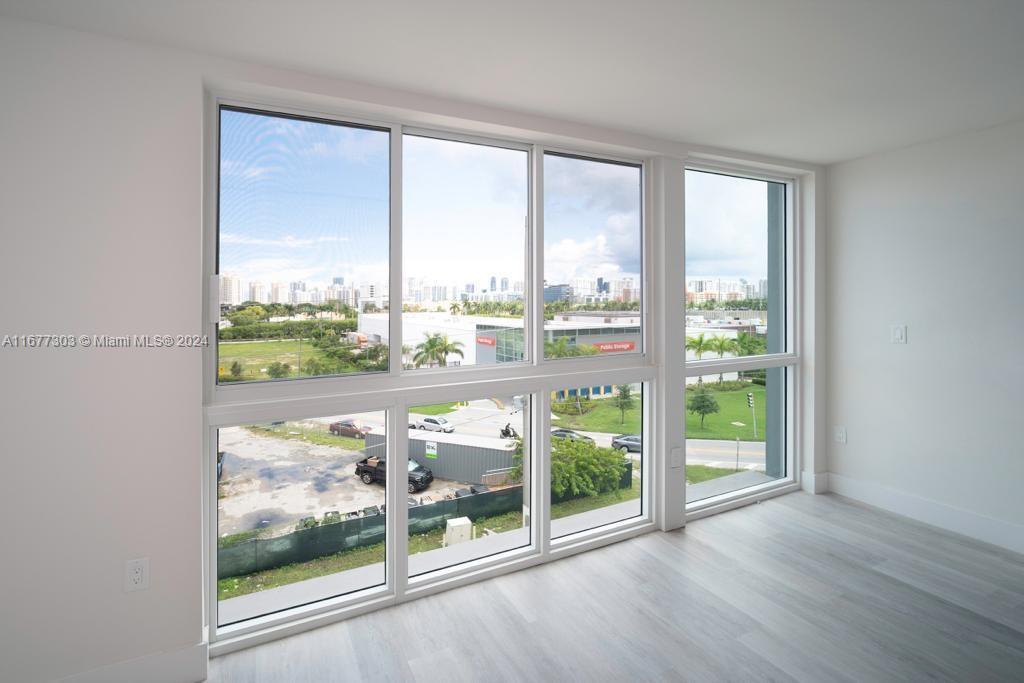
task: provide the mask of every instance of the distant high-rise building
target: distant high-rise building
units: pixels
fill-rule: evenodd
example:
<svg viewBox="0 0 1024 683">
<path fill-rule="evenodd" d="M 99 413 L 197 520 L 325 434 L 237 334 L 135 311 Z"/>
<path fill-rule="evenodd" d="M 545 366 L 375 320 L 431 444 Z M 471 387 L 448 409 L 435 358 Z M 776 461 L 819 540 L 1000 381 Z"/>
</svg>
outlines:
<svg viewBox="0 0 1024 683">
<path fill-rule="evenodd" d="M 249 283 L 249 293 L 248 300 L 260 303 L 268 303 L 266 289 L 264 283 L 255 281 Z"/>
<path fill-rule="evenodd" d="M 509 278 L 503 277 L 500 282 L 500 291 L 504 292 L 508 291 L 509 287 Z"/>
<path fill-rule="evenodd" d="M 471 294 L 475 293 L 475 284 L 473 283 L 467 283 L 464 290 L 467 294 Z"/>
<path fill-rule="evenodd" d="M 299 291 L 306 292 L 306 285 L 304 281 L 300 281 L 290 283 L 290 291 L 293 292 Z"/>
<path fill-rule="evenodd" d="M 567 284 L 557 284 L 555 285 L 545 285 L 543 294 L 544 302 L 548 303 L 558 301 L 571 301 L 573 297 L 573 290 L 571 285 Z"/>
<path fill-rule="evenodd" d="M 276 282 L 271 284 L 271 303 L 281 304 L 285 304 L 289 302 L 289 291 L 286 284 L 282 282 Z"/>
<path fill-rule="evenodd" d="M 237 305 L 241 303 L 241 281 L 236 275 L 220 275 L 220 304 Z"/>
<path fill-rule="evenodd" d="M 491 276 L 490 281 L 490 286 L 489 291 L 495 291 L 497 288 L 497 280 L 496 276 Z"/>
<path fill-rule="evenodd" d="M 343 277 L 334 277 L 333 280 L 332 284 L 336 286 L 344 286 L 345 282 L 345 278 Z"/>
<path fill-rule="evenodd" d="M 513 285 L 513 292 L 519 294 L 524 293 L 524 281 L 515 281 Z"/>
<path fill-rule="evenodd" d="M 768 279 L 760 279 L 758 286 L 758 297 L 765 299 L 768 297 Z"/>
</svg>

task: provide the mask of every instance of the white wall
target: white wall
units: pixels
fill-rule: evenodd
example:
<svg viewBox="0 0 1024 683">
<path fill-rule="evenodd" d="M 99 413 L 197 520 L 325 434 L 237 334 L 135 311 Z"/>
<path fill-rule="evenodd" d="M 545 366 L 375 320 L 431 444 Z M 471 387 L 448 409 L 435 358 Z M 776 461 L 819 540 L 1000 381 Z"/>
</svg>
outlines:
<svg viewBox="0 0 1024 683">
<path fill-rule="evenodd" d="M 47 680 L 122 660 L 194 646 L 202 641 L 200 536 L 201 358 L 195 350 L 0 350 L 2 461 L 0 507 L 4 528 L 0 543 L 0 681 Z M 63 333 L 112 334 L 200 333 L 200 199 L 202 87 L 194 71 L 156 52 L 130 51 L 115 43 L 0 19 L 0 92 L 4 93 L 0 129 L 0 269 L 5 285 L 0 304 L 1 334 Z M 151 588 L 145 592 L 122 592 L 123 561 L 142 556 L 151 558 Z"/>
<path fill-rule="evenodd" d="M 830 439 L 830 487 L 834 490 L 940 525 L 1024 552 L 1024 303 L 1024 121 L 838 165 L 829 169 L 828 314 L 828 425 L 844 425 L 849 432 L 846 446 Z M 890 345 L 890 324 L 907 324 L 909 344 Z"/>
</svg>

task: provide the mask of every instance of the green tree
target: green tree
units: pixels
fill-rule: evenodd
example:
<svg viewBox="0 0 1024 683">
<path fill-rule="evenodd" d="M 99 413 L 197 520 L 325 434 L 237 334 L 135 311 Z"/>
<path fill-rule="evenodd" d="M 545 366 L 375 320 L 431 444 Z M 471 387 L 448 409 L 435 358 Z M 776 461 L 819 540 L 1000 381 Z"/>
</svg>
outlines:
<svg viewBox="0 0 1024 683">
<path fill-rule="evenodd" d="M 450 341 L 447 335 L 440 333 L 425 333 L 425 340 L 416 346 L 413 361 L 415 367 L 434 364 L 444 368 L 447 364 L 447 356 L 456 355 L 463 359 L 465 353 L 462 351 L 463 343 Z"/>
<path fill-rule="evenodd" d="M 616 386 L 616 392 L 612 400 L 614 406 L 620 410 L 620 424 L 624 424 L 625 415 L 626 411 L 631 409 L 636 405 L 636 401 L 632 394 L 632 387 L 627 384 L 621 384 Z"/>
<path fill-rule="evenodd" d="M 704 333 L 700 333 L 693 337 L 686 337 L 685 349 L 694 353 L 696 360 L 701 360 L 704 353 L 712 352 L 710 340 L 706 338 Z M 702 376 L 698 376 L 698 384 L 703 384 Z"/>
<path fill-rule="evenodd" d="M 230 374 L 233 379 L 240 379 L 243 373 L 243 368 L 240 362 L 236 360 L 231 365 L 229 370 Z"/>
<path fill-rule="evenodd" d="M 765 343 L 763 338 L 758 335 L 745 332 L 739 332 L 735 340 L 737 354 L 740 356 L 749 356 L 761 354 L 765 352 Z"/>
<path fill-rule="evenodd" d="M 703 431 L 705 417 L 710 414 L 719 413 L 720 407 L 715 397 L 702 385 L 698 384 L 697 388 L 690 397 L 687 403 L 687 408 L 689 412 L 700 416 L 700 427 Z"/>
<path fill-rule="evenodd" d="M 268 366 L 267 371 L 268 375 L 272 378 L 283 378 L 289 376 L 291 372 L 291 366 L 288 364 L 275 361 Z"/>
<path fill-rule="evenodd" d="M 559 337 L 555 342 L 545 341 L 545 358 L 560 358 L 596 355 L 601 352 L 597 347 L 585 344 L 579 344 L 569 345 L 567 337 Z"/>
<path fill-rule="evenodd" d="M 736 341 L 722 335 L 716 335 L 707 341 L 711 351 L 717 353 L 719 358 L 723 358 L 725 354 L 736 351 L 737 347 Z M 724 374 L 720 372 L 719 379 L 720 385 L 724 380 Z"/>
<path fill-rule="evenodd" d="M 686 350 L 694 353 L 696 360 L 701 360 L 704 353 L 713 352 L 710 343 L 710 339 L 706 338 L 704 333 L 700 333 L 695 336 L 686 338 L 686 342 L 685 346 Z"/>
<path fill-rule="evenodd" d="M 452 302 L 449 307 L 449 313 L 454 316 L 460 315 L 461 309 L 460 304 L 457 302 Z"/>
<path fill-rule="evenodd" d="M 558 498 L 582 496 L 592 496 L 617 489 L 623 472 L 624 462 L 621 454 L 609 448 L 601 448 L 592 443 L 580 440 L 562 439 L 552 439 L 551 468 L 551 491 Z"/>
</svg>

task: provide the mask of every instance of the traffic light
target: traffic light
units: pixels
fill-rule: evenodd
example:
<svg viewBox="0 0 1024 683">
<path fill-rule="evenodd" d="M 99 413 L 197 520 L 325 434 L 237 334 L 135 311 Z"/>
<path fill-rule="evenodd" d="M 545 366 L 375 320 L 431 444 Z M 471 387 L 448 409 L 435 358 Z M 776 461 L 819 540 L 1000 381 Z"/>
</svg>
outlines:
<svg viewBox="0 0 1024 683">
<path fill-rule="evenodd" d="M 753 408 L 754 406 L 754 397 L 753 393 L 747 393 L 748 405 L 748 407 Z"/>
</svg>

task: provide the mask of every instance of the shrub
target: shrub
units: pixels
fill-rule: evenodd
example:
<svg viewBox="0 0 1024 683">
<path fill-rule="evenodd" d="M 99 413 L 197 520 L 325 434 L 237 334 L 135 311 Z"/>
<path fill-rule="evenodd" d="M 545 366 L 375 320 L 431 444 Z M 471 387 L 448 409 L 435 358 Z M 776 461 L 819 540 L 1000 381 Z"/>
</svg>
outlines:
<svg viewBox="0 0 1024 683">
<path fill-rule="evenodd" d="M 552 402 L 551 409 L 553 413 L 561 415 L 580 415 L 585 414 L 593 410 L 596 405 L 589 397 L 580 397 L 578 404 L 576 397 L 569 397 L 562 401 Z"/>
<path fill-rule="evenodd" d="M 561 439 L 552 439 L 551 482 L 552 493 L 559 498 L 582 496 L 592 496 L 617 489 L 623 473 L 623 461 L 622 455 L 612 449 L 598 447 L 592 443 L 579 440 Z"/>
</svg>

